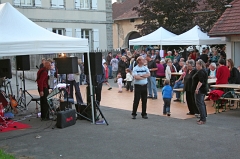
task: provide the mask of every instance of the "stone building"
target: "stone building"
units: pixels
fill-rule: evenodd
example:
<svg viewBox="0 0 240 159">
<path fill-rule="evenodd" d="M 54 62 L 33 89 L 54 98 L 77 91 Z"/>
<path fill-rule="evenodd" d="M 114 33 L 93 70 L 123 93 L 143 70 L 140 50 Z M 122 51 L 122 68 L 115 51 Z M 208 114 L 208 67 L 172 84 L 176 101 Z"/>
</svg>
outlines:
<svg viewBox="0 0 240 159">
<path fill-rule="evenodd" d="M 140 24 L 142 23 L 142 19 L 138 16 L 136 12 L 132 10 L 133 8 L 134 7 L 139 5 L 139 0 L 118 0 L 117 2 L 113 3 L 112 7 L 113 11 L 113 47 L 114 49 L 127 48 L 129 47 L 128 42 L 129 40 L 134 39 L 140 37 L 140 35 L 135 25 Z"/>
<path fill-rule="evenodd" d="M 112 0 L 0 0 L 0 3 L 10 2 L 15 8 L 28 18 L 40 26 L 48 30 L 58 34 L 74 37 L 83 38 L 87 38 L 89 41 L 89 50 L 92 51 L 104 50 L 113 48 L 112 37 Z"/>
</svg>

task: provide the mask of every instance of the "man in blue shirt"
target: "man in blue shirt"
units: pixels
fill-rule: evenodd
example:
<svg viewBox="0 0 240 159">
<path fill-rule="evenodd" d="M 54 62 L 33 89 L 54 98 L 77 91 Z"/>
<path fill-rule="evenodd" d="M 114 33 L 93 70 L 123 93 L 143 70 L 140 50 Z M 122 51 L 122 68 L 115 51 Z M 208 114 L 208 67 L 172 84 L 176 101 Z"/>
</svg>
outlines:
<svg viewBox="0 0 240 159">
<path fill-rule="evenodd" d="M 144 58 L 141 56 L 140 55 L 137 59 L 137 61 L 138 65 L 133 68 L 133 76 L 135 80 L 134 85 L 134 100 L 133 104 L 132 119 L 136 119 L 137 114 L 136 114 L 139 103 L 140 98 L 141 98 L 142 104 L 142 118 L 147 119 L 148 119 L 146 111 L 147 99 L 147 79 L 150 75 L 149 69 L 145 66 L 144 65 Z"/>
</svg>

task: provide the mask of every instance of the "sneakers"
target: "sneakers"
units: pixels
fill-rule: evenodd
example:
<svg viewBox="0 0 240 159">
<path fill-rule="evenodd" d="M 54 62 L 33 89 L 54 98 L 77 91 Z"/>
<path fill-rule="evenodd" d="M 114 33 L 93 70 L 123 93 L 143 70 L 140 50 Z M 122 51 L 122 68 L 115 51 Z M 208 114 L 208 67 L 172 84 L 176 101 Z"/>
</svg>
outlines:
<svg viewBox="0 0 240 159">
<path fill-rule="evenodd" d="M 136 119 L 136 115 L 132 115 L 132 119 Z"/>
<path fill-rule="evenodd" d="M 156 97 L 151 98 L 154 100 L 155 100 L 158 98 Z"/>
<path fill-rule="evenodd" d="M 167 116 L 170 116 L 171 115 L 169 111 L 167 114 Z"/>
<path fill-rule="evenodd" d="M 109 88 L 107 89 L 110 90 L 113 88 L 111 87 Z"/>
<path fill-rule="evenodd" d="M 147 96 L 147 98 L 154 98 L 151 96 Z"/>
</svg>

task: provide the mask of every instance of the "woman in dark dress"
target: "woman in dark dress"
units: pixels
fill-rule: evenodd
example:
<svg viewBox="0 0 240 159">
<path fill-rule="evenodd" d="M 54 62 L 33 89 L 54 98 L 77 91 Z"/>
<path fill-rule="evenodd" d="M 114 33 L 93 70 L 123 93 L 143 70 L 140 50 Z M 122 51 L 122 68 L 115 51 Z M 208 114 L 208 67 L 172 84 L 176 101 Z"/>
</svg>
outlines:
<svg viewBox="0 0 240 159">
<path fill-rule="evenodd" d="M 128 62 L 126 56 L 122 56 L 121 59 L 118 64 L 118 73 L 121 73 L 122 79 L 125 79 L 126 77 L 126 68 L 128 68 Z M 126 81 L 123 80 L 124 87 L 126 85 Z"/>
<path fill-rule="evenodd" d="M 206 105 L 204 101 L 205 96 L 207 93 L 208 89 L 207 84 L 208 86 L 207 80 L 208 78 L 207 73 L 205 69 L 205 63 L 201 59 L 196 62 L 196 67 L 197 71 L 196 74 L 193 75 L 192 80 L 192 89 L 195 93 L 194 92 L 195 100 L 196 104 L 200 114 L 200 120 L 196 123 L 200 125 L 205 124 L 206 120 Z"/>
<path fill-rule="evenodd" d="M 189 115 L 199 114 L 199 111 L 197 107 L 195 102 L 194 91 L 192 89 L 192 76 L 198 71 L 194 68 L 195 64 L 195 61 L 191 59 L 187 61 L 187 69 L 188 69 L 184 78 L 184 90 L 186 93 L 186 97 L 187 105 L 189 110 L 190 111 L 186 114 Z"/>
</svg>

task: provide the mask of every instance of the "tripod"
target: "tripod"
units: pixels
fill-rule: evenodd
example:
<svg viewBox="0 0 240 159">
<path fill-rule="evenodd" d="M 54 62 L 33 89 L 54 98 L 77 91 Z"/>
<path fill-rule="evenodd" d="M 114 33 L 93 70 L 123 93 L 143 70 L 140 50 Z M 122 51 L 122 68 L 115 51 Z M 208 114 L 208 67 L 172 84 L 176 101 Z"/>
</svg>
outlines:
<svg viewBox="0 0 240 159">
<path fill-rule="evenodd" d="M 26 92 L 32 99 L 33 97 L 25 88 L 25 82 L 24 71 L 23 69 L 23 73 L 22 77 L 20 74 L 20 79 L 22 80 L 20 88 L 20 96 L 18 100 L 18 102 L 19 106 L 25 108 L 23 109 L 28 110 L 27 106 L 30 104 L 31 100 L 30 100 L 27 105 L 26 100 Z M 23 90 L 22 88 L 23 85 Z M 38 104 L 40 104 L 39 102 Z"/>
<path fill-rule="evenodd" d="M 78 115 L 92 122 L 92 119 L 87 117 L 88 116 L 84 116 L 83 114 L 87 114 L 87 110 L 91 108 L 91 102 L 89 102 L 91 96 L 90 93 L 90 87 L 88 86 L 85 88 L 87 89 L 86 94 L 87 92 L 87 103 L 88 103 L 86 107 L 86 108 L 83 109 L 81 113 L 77 112 L 77 116 Z M 90 111 L 94 111 L 95 120 L 99 120 L 100 115 L 104 120 L 107 125 L 109 125 L 106 119 L 101 110 L 98 102 L 96 101 L 94 96 L 96 95 L 93 95 L 94 105 L 94 110 L 92 110 Z M 93 88 L 93 92 L 95 92 L 94 90 L 94 86 Z M 98 122 L 95 123 L 98 124 Z"/>
</svg>

